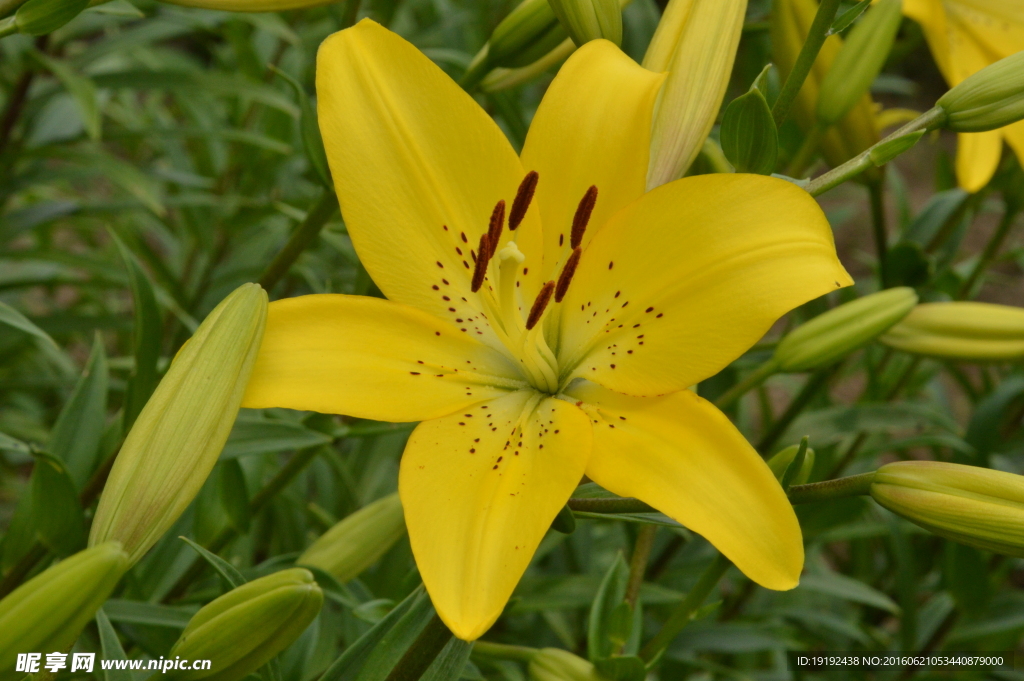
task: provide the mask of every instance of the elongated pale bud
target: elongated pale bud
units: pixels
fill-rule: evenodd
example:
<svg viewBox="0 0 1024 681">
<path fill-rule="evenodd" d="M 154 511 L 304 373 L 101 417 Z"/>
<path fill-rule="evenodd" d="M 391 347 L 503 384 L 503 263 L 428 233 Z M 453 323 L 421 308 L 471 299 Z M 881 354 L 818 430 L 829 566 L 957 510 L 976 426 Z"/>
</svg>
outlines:
<svg viewBox="0 0 1024 681">
<path fill-rule="evenodd" d="M 817 106 L 818 121 L 827 125 L 835 124 L 847 114 L 865 94 L 885 63 L 902 19 L 902 0 L 879 0 L 851 30 L 821 84 Z"/>
<path fill-rule="evenodd" d="M 814 0 L 774 0 L 770 26 L 773 61 L 784 81 L 792 70 L 812 24 L 818 5 Z M 835 125 L 827 130 L 820 141 L 820 148 L 828 164 L 835 167 L 869 148 L 879 140 L 878 128 L 875 118 L 874 105 L 868 93 L 863 93 L 851 110 Z M 821 82 L 832 66 L 843 45 L 842 37 L 833 34 L 826 39 L 813 66 L 796 98 L 792 111 L 796 121 L 804 131 L 810 131 L 817 122 L 816 112 Z M 871 174 L 877 176 L 877 171 L 871 170 Z"/>
<path fill-rule="evenodd" d="M 888 464 L 876 471 L 870 490 L 871 495 L 880 505 L 937 535 L 971 546 L 1012 556 L 1024 556 L 1024 476 L 978 467 L 928 461 L 907 461 Z"/>
<path fill-rule="evenodd" d="M 90 546 L 116 539 L 124 545 L 134 564 L 168 530 L 197 494 L 217 460 L 235 420 L 263 335 L 267 310 L 267 295 L 257 284 L 246 284 L 235 290 L 211 312 L 176 357 L 132 427 L 115 462 L 99 502 L 90 535 Z"/>
<path fill-rule="evenodd" d="M 777 346 L 774 358 L 782 371 L 798 372 L 827 366 L 874 339 L 908 315 L 917 303 L 918 297 L 911 287 L 898 287 L 869 295 L 839 306 L 812 319 L 788 334 Z"/>
<path fill-rule="evenodd" d="M 74 554 L 25 583 L 0 601 L 0 680 L 7 681 L 24 677 L 25 672 L 14 672 L 18 653 L 65 651 L 74 643 L 82 629 L 106 600 L 129 565 L 128 556 L 117 542 L 109 542 Z"/>
<path fill-rule="evenodd" d="M 620 46 L 622 38 L 622 18 L 618 0 L 549 0 L 552 10 L 576 45 L 580 46 L 591 40 L 604 38 Z"/>
<path fill-rule="evenodd" d="M 800 445 L 793 445 L 778 452 L 767 461 L 768 465 L 778 480 L 782 481 L 784 475 L 800 449 Z M 789 484 L 794 485 L 803 485 L 809 480 L 814 465 L 815 453 L 813 449 L 808 448 L 805 453 L 804 461 Z"/>
<path fill-rule="evenodd" d="M 653 123 L 647 184 L 648 190 L 682 177 L 699 153 L 716 119 L 728 84 L 740 37 L 748 0 L 670 0 L 644 57 L 643 66 L 654 72 L 670 72 L 661 92 Z"/>
<path fill-rule="evenodd" d="M 529 677 L 531 681 L 607 681 L 604 677 L 598 674 L 593 664 L 565 650 L 553 648 L 545 648 L 533 655 L 528 666 Z"/>
<path fill-rule="evenodd" d="M 204 606 L 192 618 L 167 656 L 168 660 L 179 656 L 184 659 L 203 659 L 211 661 L 210 669 L 181 671 L 171 670 L 168 676 L 185 681 L 202 678 L 212 681 L 235 681 L 258 669 L 297 639 L 319 613 L 323 602 L 323 593 L 308 570 L 291 568 L 257 579 L 232 590 Z"/>
<path fill-rule="evenodd" d="M 511 88 L 532 81 L 567 58 L 575 51 L 576 47 L 571 38 L 566 37 L 558 46 L 536 61 L 524 67 L 512 68 L 497 67 L 491 70 L 480 82 L 480 89 L 486 92 L 496 92 Z"/>
<path fill-rule="evenodd" d="M 959 132 L 980 132 L 999 128 L 1024 119 L 1024 51 L 1019 51 L 972 74 L 942 96 L 937 103 L 947 114 L 945 128 Z"/>
<path fill-rule="evenodd" d="M 543 57 L 558 46 L 568 35 L 566 29 L 558 20 L 548 0 L 524 0 L 514 8 L 494 30 L 491 37 L 487 54 L 487 61 L 491 66 L 516 67 L 524 67 Z"/>
<path fill-rule="evenodd" d="M 955 359 L 987 361 L 1004 361 L 1024 357 L 1024 309 L 1002 305 L 964 301 L 921 304 L 914 308 L 909 315 L 880 338 L 881 342 L 898 350 L 921 355 Z"/>
<path fill-rule="evenodd" d="M 375 562 L 405 534 L 406 530 L 402 508 L 398 494 L 394 493 L 367 505 L 351 514 L 333 526 L 319 538 L 296 560 L 296 564 L 317 567 L 329 573 L 342 583 L 354 578 Z"/>
</svg>

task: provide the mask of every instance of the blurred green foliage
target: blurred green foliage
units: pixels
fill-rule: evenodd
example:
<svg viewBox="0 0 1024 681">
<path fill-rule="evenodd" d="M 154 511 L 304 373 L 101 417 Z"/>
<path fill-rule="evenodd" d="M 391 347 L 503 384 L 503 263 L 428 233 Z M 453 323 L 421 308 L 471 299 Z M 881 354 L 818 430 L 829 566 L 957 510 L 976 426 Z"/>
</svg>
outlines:
<svg viewBox="0 0 1024 681">
<path fill-rule="evenodd" d="M 213 306 L 243 282 L 257 281 L 325 191 L 312 116 L 315 49 L 357 9 L 409 39 L 456 78 L 514 4 L 509 0 L 370 0 L 281 13 L 243 14 L 181 8 L 148 0 L 117 0 L 89 9 L 50 35 L 0 39 L 0 591 L 4 592 L 80 546 L 109 462 L 170 359 Z M 798 507 L 807 545 L 807 571 L 797 590 L 767 592 L 730 569 L 711 602 L 669 647 L 657 673 L 659 679 L 791 679 L 785 651 L 1019 650 L 1024 626 L 1024 562 L 939 540 L 860 497 Z M 74 649 L 133 658 L 166 656 L 194 611 L 223 593 L 229 568 L 250 580 L 287 566 L 334 522 L 396 490 L 398 460 L 412 424 L 385 424 L 282 410 L 244 411 L 213 474 L 190 509 L 126 578 Z M 1019 365 L 972 365 L 913 358 L 875 344 L 818 373 L 778 375 L 740 400 L 729 414 L 766 456 L 808 436 L 816 454 L 810 481 L 863 472 L 898 458 L 929 458 L 1024 472 L 1024 376 Z M 706 542 L 663 517 L 635 514 L 612 520 L 580 516 L 574 533 L 549 533 L 489 642 L 568 649 L 584 657 L 638 649 L 641 624 L 655 630 L 717 554 Z M 1021 302 L 1024 248 L 1012 232 L 1024 194 L 1024 176 L 1010 154 L 988 189 L 972 196 L 954 188 L 944 138 L 890 165 L 885 185 L 892 242 L 884 263 L 887 284 L 915 286 L 924 301 L 974 297 Z M 327 602 L 317 620 L 261 674 L 284 681 L 382 678 L 432 615 L 405 538 L 357 579 L 342 585 L 319 573 Z M 379 294 L 360 262 L 336 212 L 270 292 L 272 299 L 308 293 Z M 807 304 L 784 320 L 786 330 L 877 286 L 864 189 L 851 185 L 829 195 L 825 205 L 856 287 Z M 916 25 L 906 19 L 874 92 L 888 106 L 928 108 L 943 89 Z M 769 61 L 768 0 L 752 0 L 726 104 L 746 91 Z M 518 149 L 551 73 L 511 90 L 477 96 Z M 470 653 L 468 645 L 453 641 L 436 664 L 432 678 L 525 680 L 524 664 Z M 655 0 L 636 0 L 624 10 L 623 50 L 640 60 L 661 13 Z M 659 523 L 634 615 L 619 610 L 637 537 L 650 519 Z M 699 389 L 711 400 L 770 357 L 777 333 Z M 798 153 L 804 134 L 790 120 L 779 129 L 778 168 Z M 1003 211 L 1006 240 L 989 253 L 984 245 Z M 955 678 L 905 667 L 878 678 Z M 977 673 L 959 670 L 956 678 L 1024 679 L 1023 672 Z M 214 571 L 179 534 L 209 549 Z M 801 678 L 864 679 L 857 670 Z M 780 84 L 766 84 L 769 104 Z M 709 170 L 703 157 L 692 172 Z"/>
</svg>

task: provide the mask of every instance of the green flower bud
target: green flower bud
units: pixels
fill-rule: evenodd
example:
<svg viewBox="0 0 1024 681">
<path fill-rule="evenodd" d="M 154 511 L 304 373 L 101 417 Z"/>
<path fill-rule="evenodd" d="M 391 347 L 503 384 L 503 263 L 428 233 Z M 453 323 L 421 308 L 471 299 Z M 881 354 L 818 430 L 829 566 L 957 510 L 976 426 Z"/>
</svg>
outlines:
<svg viewBox="0 0 1024 681">
<path fill-rule="evenodd" d="M 257 284 L 246 284 L 234 291 L 212 311 L 177 356 L 133 425 L 115 462 L 98 505 L 90 536 L 90 546 L 112 540 L 121 541 L 134 564 L 170 528 L 201 488 L 219 457 L 237 414 L 262 338 L 267 312 L 267 295 Z"/>
<path fill-rule="evenodd" d="M 969 76 L 942 96 L 936 104 L 947 113 L 945 127 L 956 132 L 980 132 L 999 128 L 1024 119 L 1024 50 L 994 63 Z"/>
<path fill-rule="evenodd" d="M 622 38 L 622 18 L 618 0 L 548 0 L 554 13 L 576 45 L 580 46 L 591 40 L 604 38 L 620 46 Z"/>
<path fill-rule="evenodd" d="M 82 629 L 106 600 L 129 565 L 128 556 L 117 542 L 109 542 L 76 553 L 23 584 L 0 602 L 0 681 L 23 678 L 24 673 L 15 671 L 18 653 L 65 651 L 74 643 Z"/>
<path fill-rule="evenodd" d="M 817 107 L 818 120 L 825 125 L 835 124 L 845 116 L 868 91 L 871 84 L 879 73 L 888 55 L 902 19 L 902 0 L 879 0 L 852 29 L 828 72 L 822 80 Z"/>
<path fill-rule="evenodd" d="M 528 667 L 530 681 L 606 681 L 605 677 L 599 675 L 593 664 L 565 650 L 552 648 L 543 648 L 531 658 Z"/>
<path fill-rule="evenodd" d="M 26 35 L 39 36 L 53 32 L 67 23 L 83 11 L 89 6 L 89 0 L 30 0 L 19 7 L 15 15 L 15 23 L 19 32 Z"/>
<path fill-rule="evenodd" d="M 880 338 L 881 342 L 896 349 L 916 354 L 953 359 L 992 361 L 1012 360 L 1024 357 L 1024 309 L 1008 306 L 976 302 L 943 302 L 921 304 Z"/>
<path fill-rule="evenodd" d="M 880 505 L 937 535 L 974 547 L 1014 556 L 1024 556 L 1024 476 L 978 467 L 928 461 L 904 461 L 885 465 L 877 471 L 869 493 Z"/>
<path fill-rule="evenodd" d="M 812 319 L 788 334 L 777 346 L 773 359 L 783 371 L 798 372 L 829 365 L 877 337 L 906 316 L 917 303 L 918 297 L 912 288 L 898 287 L 871 294 L 837 307 Z"/>
<path fill-rule="evenodd" d="M 541 58 L 559 45 L 569 34 L 556 17 L 548 0 L 523 0 L 495 29 L 491 37 L 486 57 L 488 64 L 492 66 L 515 67 L 523 67 Z"/>
<path fill-rule="evenodd" d="M 794 459 L 801 445 L 793 445 L 778 452 L 767 461 L 769 467 L 777 479 L 781 482 L 787 469 Z M 795 485 L 805 484 L 809 479 L 815 462 L 815 451 L 809 447 L 805 453 L 805 457 L 803 463 L 790 484 Z"/>
<path fill-rule="evenodd" d="M 297 559 L 296 563 L 319 568 L 329 573 L 341 582 L 350 581 L 375 562 L 406 533 L 402 506 L 397 492 L 376 501 L 354 512 L 333 526 L 319 538 Z"/>
<path fill-rule="evenodd" d="M 195 614 L 168 655 L 168 660 L 177 656 L 186 659 L 209 659 L 212 667 L 207 670 L 170 671 L 168 676 L 185 681 L 202 678 L 212 681 L 235 681 L 260 668 L 297 639 L 319 613 L 323 602 L 323 593 L 308 570 L 294 567 L 260 578 L 232 590 L 206 605 Z"/>
</svg>

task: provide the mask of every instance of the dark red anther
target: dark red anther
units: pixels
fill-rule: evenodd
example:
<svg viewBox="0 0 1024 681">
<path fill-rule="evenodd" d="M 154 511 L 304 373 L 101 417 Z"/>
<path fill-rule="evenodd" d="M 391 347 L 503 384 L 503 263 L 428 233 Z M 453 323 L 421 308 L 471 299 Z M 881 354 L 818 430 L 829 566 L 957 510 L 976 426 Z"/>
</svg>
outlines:
<svg viewBox="0 0 1024 681">
<path fill-rule="evenodd" d="M 518 189 L 509 214 L 509 230 L 514 231 L 521 223 L 525 216 L 534 195 L 538 182 L 539 176 L 536 171 L 529 171 L 521 183 Z"/>
<path fill-rule="evenodd" d="M 475 259 L 475 266 L 471 286 L 472 292 L 477 292 L 482 286 L 486 273 L 488 263 L 493 252 L 493 248 L 489 242 L 489 237 L 487 233 L 481 234 L 479 245 L 480 256 Z"/>
<path fill-rule="evenodd" d="M 588 189 L 578 205 L 575 213 L 573 219 L 570 238 L 570 247 L 574 249 L 580 246 L 585 231 L 589 221 L 596 202 L 598 190 L 596 186 L 592 185 Z"/>
<path fill-rule="evenodd" d="M 560 275 L 555 290 L 555 299 L 556 303 L 560 303 L 566 295 L 569 285 L 576 270 L 581 256 L 581 248 L 577 246 L 573 251 L 566 262 Z"/>
<path fill-rule="evenodd" d="M 544 284 L 537 296 L 532 306 L 527 319 L 526 327 L 528 330 L 534 328 L 540 320 L 551 298 L 555 288 L 555 281 L 551 280 Z"/>
<path fill-rule="evenodd" d="M 491 249 L 487 257 L 487 259 L 493 256 L 494 250 L 497 248 L 502 232 L 505 214 L 505 204 L 504 200 L 499 200 L 495 206 L 490 217 L 488 229 L 488 239 Z"/>
</svg>

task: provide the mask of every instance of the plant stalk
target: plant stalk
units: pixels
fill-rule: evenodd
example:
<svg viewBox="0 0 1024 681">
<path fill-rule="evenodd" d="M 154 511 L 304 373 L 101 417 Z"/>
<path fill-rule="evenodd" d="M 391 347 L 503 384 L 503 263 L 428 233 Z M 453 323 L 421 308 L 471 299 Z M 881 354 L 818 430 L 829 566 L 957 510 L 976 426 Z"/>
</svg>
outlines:
<svg viewBox="0 0 1024 681">
<path fill-rule="evenodd" d="M 792 70 L 786 80 L 772 109 L 773 117 L 777 130 L 786 119 L 796 98 L 804 83 L 826 39 L 840 4 L 840 0 L 822 0 L 809 30 L 808 35 L 803 45 Z"/>
<path fill-rule="evenodd" d="M 1008 234 L 1020 210 L 1017 206 L 1008 204 L 997 228 L 991 239 L 987 243 L 974 268 L 958 292 L 957 299 L 964 299 L 970 296 L 977 282 L 994 261 Z"/>
<path fill-rule="evenodd" d="M 730 561 L 719 553 L 709 566 L 704 571 L 695 585 L 676 608 L 656 635 L 644 646 L 639 655 L 645 663 L 649 663 L 660 655 L 693 618 L 711 592 L 731 565 Z"/>
<path fill-rule="evenodd" d="M 870 199 L 873 233 L 878 261 L 878 272 L 880 284 L 880 288 L 885 289 L 889 286 L 886 268 L 886 261 L 888 238 L 887 221 L 885 211 L 884 198 L 883 179 L 868 183 L 868 188 Z"/>
<path fill-rule="evenodd" d="M 789 500 L 793 504 L 811 503 L 855 496 L 861 496 L 869 494 L 875 473 L 870 472 L 862 474 L 820 482 L 793 486 L 788 491 Z"/>
<path fill-rule="evenodd" d="M 771 359 L 761 365 L 748 374 L 715 400 L 715 405 L 720 409 L 725 409 L 733 405 L 739 398 L 777 372 L 779 367 L 775 361 Z"/>
<path fill-rule="evenodd" d="M 818 177 L 804 185 L 805 190 L 813 196 L 818 196 L 874 166 L 870 156 L 872 150 L 889 141 L 920 130 L 938 127 L 945 118 L 946 112 L 940 107 L 936 106 L 931 109 L 868 149 L 841 165 Z"/>
<path fill-rule="evenodd" d="M 630 562 L 630 570 L 624 600 L 629 603 L 631 608 L 635 608 L 643 582 L 655 537 L 657 526 L 650 524 L 644 524 L 639 530 Z"/>
<path fill-rule="evenodd" d="M 331 191 L 325 190 L 312 206 L 305 219 L 292 234 L 286 244 L 262 274 L 258 283 L 269 292 L 285 275 L 304 250 L 314 242 L 324 225 L 333 217 L 339 206 L 336 195 Z"/>
</svg>

